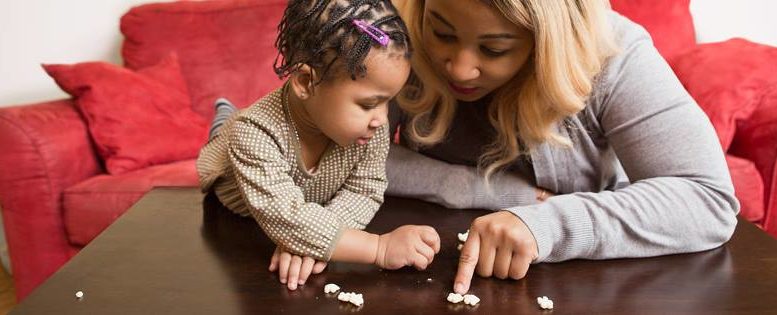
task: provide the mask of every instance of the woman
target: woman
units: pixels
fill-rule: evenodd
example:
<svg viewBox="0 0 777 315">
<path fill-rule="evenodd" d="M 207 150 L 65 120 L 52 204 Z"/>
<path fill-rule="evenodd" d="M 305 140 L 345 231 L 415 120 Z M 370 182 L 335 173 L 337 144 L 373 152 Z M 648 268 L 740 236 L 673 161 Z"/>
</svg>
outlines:
<svg viewBox="0 0 777 315">
<path fill-rule="evenodd" d="M 522 279 L 531 263 L 583 259 L 642 257 L 707 250 L 719 246 L 732 236 L 739 207 L 721 149 L 709 120 L 685 91 L 641 27 L 609 10 L 606 0 L 526 0 L 396 1 L 417 50 L 413 59 L 413 76 L 398 101 L 401 111 L 394 109 L 392 125 L 400 125 L 402 146 L 392 146 L 387 167 L 390 194 L 424 199 L 457 208 L 483 208 L 502 210 L 477 218 L 471 225 L 469 237 L 462 251 L 453 291 L 465 294 L 475 271 L 482 277 Z"/>
</svg>

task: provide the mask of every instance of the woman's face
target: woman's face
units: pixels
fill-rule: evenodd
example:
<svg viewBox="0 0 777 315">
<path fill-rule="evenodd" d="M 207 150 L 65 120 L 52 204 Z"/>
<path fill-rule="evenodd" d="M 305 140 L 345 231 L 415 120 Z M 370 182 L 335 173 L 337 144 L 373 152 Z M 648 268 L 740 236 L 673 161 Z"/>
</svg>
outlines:
<svg viewBox="0 0 777 315">
<path fill-rule="evenodd" d="M 475 101 L 501 87 L 516 75 L 529 57 L 534 45 L 532 34 L 526 29 L 511 23 L 496 9 L 478 0 L 426 0 L 423 18 L 422 47 L 430 58 L 435 71 L 446 80 L 450 91 L 459 101 Z"/>
</svg>

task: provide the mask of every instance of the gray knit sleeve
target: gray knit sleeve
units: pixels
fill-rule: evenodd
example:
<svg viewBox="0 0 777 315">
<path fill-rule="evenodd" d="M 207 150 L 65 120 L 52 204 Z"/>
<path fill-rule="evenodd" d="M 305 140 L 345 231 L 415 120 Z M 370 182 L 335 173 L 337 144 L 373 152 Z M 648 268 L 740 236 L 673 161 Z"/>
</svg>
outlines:
<svg viewBox="0 0 777 315">
<path fill-rule="evenodd" d="M 443 205 L 448 208 L 464 209 L 471 208 L 496 210 L 519 205 L 529 205 L 537 203 L 535 188 L 524 178 L 518 174 L 506 172 L 491 179 L 490 187 L 487 187 L 482 175 L 473 167 L 451 164 L 427 157 L 422 154 L 392 143 L 387 162 L 387 174 L 389 182 L 387 194 L 396 196 L 419 199 Z"/>
<path fill-rule="evenodd" d="M 739 207 L 721 147 L 709 119 L 682 87 L 670 68 L 654 48 L 647 34 L 643 31 L 625 46 L 619 56 L 614 57 L 603 74 L 590 105 L 596 114 L 601 132 L 612 147 L 631 182 L 630 186 L 612 191 L 575 193 L 553 197 L 538 205 L 509 209 L 526 223 L 536 238 L 539 250 L 539 261 L 559 261 L 578 258 L 597 259 L 652 256 L 700 251 L 718 247 L 730 238 L 734 230 Z"/>
</svg>

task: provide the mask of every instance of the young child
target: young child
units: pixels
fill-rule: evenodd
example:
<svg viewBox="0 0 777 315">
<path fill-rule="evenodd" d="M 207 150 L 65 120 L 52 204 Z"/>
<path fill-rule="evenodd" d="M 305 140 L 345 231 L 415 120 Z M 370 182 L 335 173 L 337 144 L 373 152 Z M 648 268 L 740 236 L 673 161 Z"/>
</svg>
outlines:
<svg viewBox="0 0 777 315">
<path fill-rule="evenodd" d="M 388 270 L 412 265 L 418 269 L 425 269 L 439 250 L 439 237 L 433 228 L 426 226 L 402 226 L 389 233 L 377 235 L 362 231 L 372 218 L 383 201 L 383 193 L 387 186 L 385 168 L 389 145 L 387 122 L 388 101 L 399 93 L 410 73 L 409 61 L 411 50 L 406 28 L 390 1 L 290 0 L 280 25 L 276 45 L 280 53 L 275 65 L 276 74 L 287 79 L 284 87 L 272 92 L 250 107 L 232 114 L 235 108 L 225 101 L 218 102 L 210 141 L 201 151 L 197 164 L 201 187 L 204 192 L 213 191 L 222 203 L 233 212 L 254 218 L 277 247 L 270 264 L 270 270 L 279 272 L 280 280 L 292 290 L 304 283 L 310 274 L 322 272 L 328 260 L 373 264 Z"/>
</svg>

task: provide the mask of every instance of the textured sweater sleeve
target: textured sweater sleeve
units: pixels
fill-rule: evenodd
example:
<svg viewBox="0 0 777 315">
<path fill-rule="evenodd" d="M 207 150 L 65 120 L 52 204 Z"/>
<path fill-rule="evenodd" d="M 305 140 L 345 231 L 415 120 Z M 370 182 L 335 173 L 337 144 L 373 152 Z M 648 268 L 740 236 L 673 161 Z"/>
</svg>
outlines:
<svg viewBox="0 0 777 315">
<path fill-rule="evenodd" d="M 518 174 L 507 172 L 494 176 L 488 188 L 482 175 L 473 167 L 451 164 L 430 158 L 397 144 L 392 144 L 387 163 L 387 171 L 389 182 L 387 194 L 403 197 L 418 199 L 443 205 L 448 208 L 461 209 L 502 209 L 519 205 L 530 205 L 536 203 L 536 190 L 527 180 Z"/>
<path fill-rule="evenodd" d="M 350 228 L 359 229 L 364 229 L 374 216 L 383 202 L 383 196 L 387 185 L 385 163 L 389 148 L 389 142 L 388 127 L 384 126 L 378 130 L 374 137 L 366 146 L 364 154 L 335 195 L 325 206 L 326 209 L 338 215 L 343 222 Z"/>
<path fill-rule="evenodd" d="M 589 105 L 596 114 L 602 133 L 612 147 L 632 184 L 619 190 L 594 193 L 575 193 L 552 197 L 546 202 L 532 206 L 509 209 L 526 223 L 536 238 L 539 250 L 539 261 L 559 261 L 577 258 L 598 259 L 653 256 L 706 250 L 720 246 L 730 238 L 734 230 L 739 207 L 721 147 L 709 120 L 683 88 L 669 67 L 654 48 L 646 33 L 623 48 L 622 55 L 615 57 L 601 77 L 601 85 Z"/>
<path fill-rule="evenodd" d="M 288 174 L 289 163 L 285 160 L 281 143 L 285 140 L 277 136 L 270 127 L 245 116 L 237 119 L 229 136 L 228 161 L 239 189 L 249 206 L 252 215 L 266 234 L 278 245 L 294 254 L 312 257 L 318 260 L 329 260 L 335 245 L 346 226 L 339 217 L 316 203 L 306 202 L 303 193 Z"/>
</svg>

